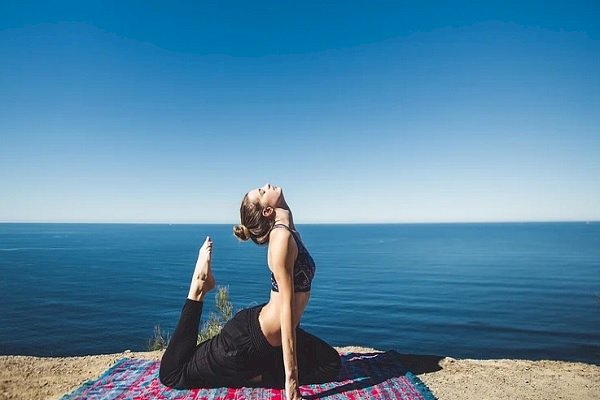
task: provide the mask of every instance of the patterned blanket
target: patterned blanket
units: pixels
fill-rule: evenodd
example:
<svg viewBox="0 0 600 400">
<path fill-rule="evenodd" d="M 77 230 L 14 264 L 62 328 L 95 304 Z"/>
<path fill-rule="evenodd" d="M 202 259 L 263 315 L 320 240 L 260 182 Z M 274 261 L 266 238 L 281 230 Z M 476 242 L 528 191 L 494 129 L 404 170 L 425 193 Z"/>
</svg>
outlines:
<svg viewBox="0 0 600 400">
<path fill-rule="evenodd" d="M 71 393 L 64 396 L 60 400 L 90 399 L 121 400 L 153 399 L 202 400 L 250 399 L 265 400 L 285 399 L 285 392 L 280 389 L 253 387 L 231 388 L 204 388 L 189 390 L 175 390 L 163 386 L 158 379 L 159 362 L 154 360 L 132 359 L 123 358 L 96 379 L 85 383 Z M 403 367 L 397 352 L 390 351 L 381 353 L 342 353 L 342 367 L 336 380 L 323 384 L 304 385 L 299 388 L 305 399 L 391 399 L 416 400 L 436 400 L 433 395 L 424 383 Z"/>
</svg>

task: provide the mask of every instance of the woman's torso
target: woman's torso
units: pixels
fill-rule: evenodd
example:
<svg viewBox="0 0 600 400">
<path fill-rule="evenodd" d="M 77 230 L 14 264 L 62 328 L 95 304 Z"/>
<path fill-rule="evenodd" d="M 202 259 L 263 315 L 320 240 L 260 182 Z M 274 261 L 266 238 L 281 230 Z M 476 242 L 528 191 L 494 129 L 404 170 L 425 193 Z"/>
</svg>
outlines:
<svg viewBox="0 0 600 400">
<path fill-rule="evenodd" d="M 269 302 L 263 307 L 259 315 L 259 321 L 261 329 L 267 340 L 273 346 L 281 346 L 281 300 L 279 292 L 271 290 Z M 310 291 L 294 292 L 293 316 L 296 326 L 300 323 L 303 313 L 308 303 L 310 296 Z M 302 251 L 306 252 L 306 250 L 300 242 L 300 238 L 296 231 L 293 235 L 295 246 L 289 254 L 288 252 L 288 257 L 294 256 L 295 260 L 294 264 L 296 268 L 297 257 L 300 251 L 300 246 L 303 247 Z M 292 230 L 286 227 L 291 232 Z"/>
<path fill-rule="evenodd" d="M 281 316 L 281 306 L 280 293 L 271 291 L 270 300 L 262 309 L 259 315 L 259 321 L 261 329 L 268 342 L 273 346 L 281 346 L 281 324 L 280 320 Z M 310 297 L 310 292 L 297 292 L 294 296 L 294 302 L 293 309 L 294 321 L 299 324 Z"/>
</svg>

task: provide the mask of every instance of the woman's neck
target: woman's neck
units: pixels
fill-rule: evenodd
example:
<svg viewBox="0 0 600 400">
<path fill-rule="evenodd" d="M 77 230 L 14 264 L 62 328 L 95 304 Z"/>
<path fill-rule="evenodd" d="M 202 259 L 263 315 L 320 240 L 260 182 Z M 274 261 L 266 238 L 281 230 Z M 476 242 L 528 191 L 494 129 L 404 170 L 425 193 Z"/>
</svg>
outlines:
<svg viewBox="0 0 600 400">
<path fill-rule="evenodd" d="M 283 224 L 289 226 L 290 228 L 295 230 L 295 227 L 293 221 L 293 217 L 291 211 L 292 210 L 281 208 L 276 208 L 275 224 Z"/>
</svg>

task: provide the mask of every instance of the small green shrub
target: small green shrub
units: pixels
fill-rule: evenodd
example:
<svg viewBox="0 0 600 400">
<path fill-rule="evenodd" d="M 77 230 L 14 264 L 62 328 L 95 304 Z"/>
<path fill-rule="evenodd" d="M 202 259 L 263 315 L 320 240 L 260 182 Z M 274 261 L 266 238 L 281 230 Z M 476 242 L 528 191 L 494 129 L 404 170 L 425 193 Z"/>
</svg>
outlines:
<svg viewBox="0 0 600 400">
<path fill-rule="evenodd" d="M 148 351 L 152 351 L 161 350 L 167 347 L 170 337 L 166 333 L 162 331 L 160 325 L 154 325 L 154 337 L 148 340 Z"/>
<path fill-rule="evenodd" d="M 203 323 L 202 328 L 199 333 L 197 343 L 199 344 L 210 339 L 218 334 L 228 320 L 232 318 L 233 314 L 233 306 L 229 299 L 229 291 L 228 287 L 218 286 L 215 296 L 216 306 L 219 314 L 210 312 L 207 320 Z M 170 335 L 162 331 L 160 325 L 155 325 L 153 338 L 149 339 L 148 344 L 148 351 L 162 350 L 166 348 L 170 339 Z"/>
<path fill-rule="evenodd" d="M 233 306 L 229 299 L 229 291 L 228 287 L 219 286 L 215 295 L 215 299 L 216 305 L 219 315 L 211 312 L 209 315 L 208 319 L 204 324 L 199 334 L 197 343 L 199 344 L 210 339 L 218 334 L 226 323 L 233 316 Z"/>
</svg>

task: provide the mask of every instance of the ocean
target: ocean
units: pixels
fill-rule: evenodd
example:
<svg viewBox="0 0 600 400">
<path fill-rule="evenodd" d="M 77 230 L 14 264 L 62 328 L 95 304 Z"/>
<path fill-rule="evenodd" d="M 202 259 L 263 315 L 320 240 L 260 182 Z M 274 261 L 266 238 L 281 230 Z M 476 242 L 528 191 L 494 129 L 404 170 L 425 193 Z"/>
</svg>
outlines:
<svg viewBox="0 0 600 400">
<path fill-rule="evenodd" d="M 302 238 L 318 265 L 310 301 L 301 326 L 335 346 L 356 345 L 411 354 L 427 354 L 460 358 L 512 358 L 568 360 L 600 364 L 600 222 L 564 222 L 556 223 L 493 223 L 298 225 Z M 266 264 L 266 247 L 259 247 L 250 242 L 239 242 L 232 234 L 230 225 L 0 223 L 0 354 L 64 356 L 146 350 L 156 325 L 172 333 L 187 293 L 199 247 L 208 234 L 214 240 L 213 269 L 218 285 L 227 286 L 235 310 L 268 301 L 271 275 Z M 202 320 L 214 309 L 214 296 L 209 295 Z"/>
</svg>

